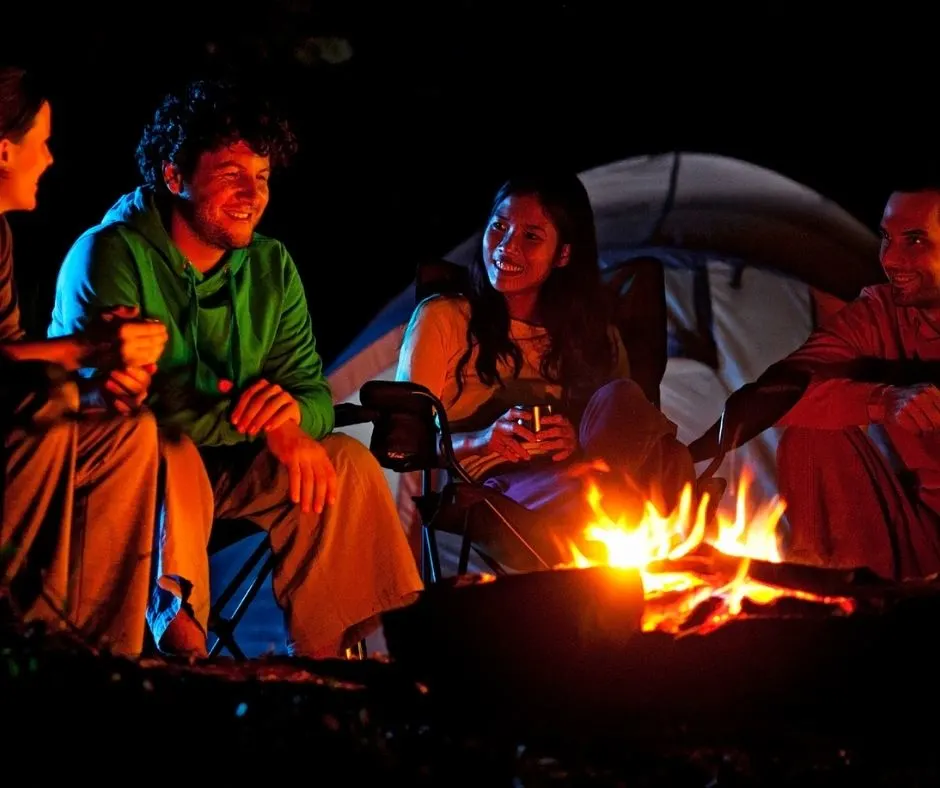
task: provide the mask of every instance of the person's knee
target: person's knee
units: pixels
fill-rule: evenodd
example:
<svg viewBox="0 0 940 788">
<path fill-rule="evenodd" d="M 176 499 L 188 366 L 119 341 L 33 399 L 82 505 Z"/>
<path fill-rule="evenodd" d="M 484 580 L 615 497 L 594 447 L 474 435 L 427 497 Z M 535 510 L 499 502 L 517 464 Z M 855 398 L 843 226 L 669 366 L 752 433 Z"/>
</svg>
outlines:
<svg viewBox="0 0 940 788">
<path fill-rule="evenodd" d="M 168 433 L 158 428 L 158 439 L 161 455 L 168 460 L 186 463 L 186 467 L 197 467 L 206 470 L 198 448 L 193 440 L 184 433 Z"/>
<path fill-rule="evenodd" d="M 653 407 L 647 398 L 643 390 L 637 382 L 627 378 L 618 378 L 609 382 L 600 388 L 595 396 L 599 396 L 605 399 L 609 399 L 625 405 L 638 408 L 643 407 Z"/>
<path fill-rule="evenodd" d="M 788 427 L 782 433 L 778 441 L 777 454 L 778 465 L 782 464 L 803 463 L 810 457 L 825 455 L 850 454 L 854 452 L 848 430 L 825 430 L 797 427 Z"/>
<path fill-rule="evenodd" d="M 605 384 L 598 390 L 608 395 L 627 402 L 632 402 L 638 400 L 649 403 L 639 383 L 629 378 L 617 378 Z"/>
<path fill-rule="evenodd" d="M 777 449 L 777 468 L 780 486 L 787 487 L 794 478 L 803 478 L 809 475 L 832 480 L 852 478 L 859 466 L 859 458 L 867 455 L 870 443 L 858 427 L 840 430 L 824 430 L 807 428 L 789 427 L 780 436 Z"/>
<path fill-rule="evenodd" d="M 589 403 L 584 418 L 587 422 L 617 428 L 629 424 L 631 432 L 635 433 L 639 431 L 657 435 L 667 432 L 672 432 L 672 426 L 664 415 L 646 396 L 642 388 L 634 381 L 623 377 L 609 382 L 597 390 Z"/>
<path fill-rule="evenodd" d="M 143 454 L 157 454 L 159 443 L 159 430 L 156 418 L 150 411 L 142 411 L 132 416 L 124 419 L 124 430 L 125 434 L 136 450 Z"/>
<path fill-rule="evenodd" d="M 339 483 L 352 476 L 362 479 L 367 478 L 377 478 L 383 476 L 383 471 L 377 460 L 368 447 L 354 437 L 340 433 L 333 433 L 325 438 L 322 442 L 333 465 Z"/>
</svg>

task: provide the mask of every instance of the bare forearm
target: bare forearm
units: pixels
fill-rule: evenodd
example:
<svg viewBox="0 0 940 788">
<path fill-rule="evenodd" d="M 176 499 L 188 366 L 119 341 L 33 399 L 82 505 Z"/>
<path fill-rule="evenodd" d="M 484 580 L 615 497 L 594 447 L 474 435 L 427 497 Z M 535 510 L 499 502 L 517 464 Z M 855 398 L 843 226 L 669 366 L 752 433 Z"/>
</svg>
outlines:
<svg viewBox="0 0 940 788">
<path fill-rule="evenodd" d="M 451 437 L 455 456 L 459 461 L 473 455 L 479 454 L 481 447 L 481 434 L 478 432 L 463 432 L 461 433 L 453 433 Z"/>
<path fill-rule="evenodd" d="M 15 362 L 36 361 L 57 364 L 69 370 L 77 370 L 81 365 L 86 351 L 85 344 L 75 335 L 61 338 L 33 341 L 9 342 L 0 344 L 0 353 L 6 358 Z"/>
</svg>

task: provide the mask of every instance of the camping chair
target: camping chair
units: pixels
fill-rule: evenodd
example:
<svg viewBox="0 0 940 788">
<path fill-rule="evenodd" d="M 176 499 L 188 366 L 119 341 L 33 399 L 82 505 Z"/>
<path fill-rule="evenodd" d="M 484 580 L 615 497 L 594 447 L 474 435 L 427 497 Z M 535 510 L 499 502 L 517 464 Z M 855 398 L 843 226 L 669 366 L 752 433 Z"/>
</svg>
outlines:
<svg viewBox="0 0 940 788">
<path fill-rule="evenodd" d="M 426 387 L 409 382 L 370 380 L 360 388 L 360 405 L 342 404 L 337 406 L 337 413 L 342 412 L 345 423 L 373 423 L 370 449 L 383 467 L 401 473 L 417 471 L 422 472 L 422 493 L 414 498 L 422 521 L 422 575 L 425 583 L 435 583 L 442 577 L 436 541 L 436 531 L 443 531 L 462 537 L 458 573 L 466 574 L 471 548 L 495 574 L 505 574 L 506 570 L 477 543 L 472 514 L 473 507 L 478 504 L 489 511 L 501 529 L 540 565 L 548 569 L 548 564 L 526 540 L 500 508 L 523 509 L 496 491 L 486 488 L 471 478 L 454 454 L 449 424 L 444 406 Z M 453 478 L 439 491 L 434 488 L 434 470 L 448 471 Z"/>
<path fill-rule="evenodd" d="M 505 511 L 515 511 L 522 517 L 524 509 L 495 490 L 485 487 L 469 475 L 454 454 L 450 427 L 444 405 L 426 387 L 410 382 L 370 380 L 360 388 L 360 405 L 346 403 L 337 406 L 337 414 L 342 413 L 345 424 L 371 422 L 373 426 L 370 449 L 383 467 L 401 473 L 417 471 L 422 472 L 422 491 L 415 499 L 422 525 L 421 570 L 425 584 L 437 583 L 442 577 L 436 534 L 442 532 L 461 537 L 457 575 L 466 574 L 471 550 L 498 576 L 508 572 L 479 545 L 480 537 L 488 533 L 492 536 L 491 525 L 480 528 L 479 507 L 484 507 L 502 530 L 501 535 L 529 553 L 545 570 L 551 566 L 525 538 Z M 707 520 L 712 519 L 725 488 L 725 479 L 713 477 L 723 458 L 723 454 L 697 479 L 696 494 L 698 498 L 708 491 L 710 498 Z M 443 468 L 451 477 L 440 491 L 435 489 L 433 472 Z"/>
<path fill-rule="evenodd" d="M 235 638 L 235 629 L 241 621 L 262 586 L 274 569 L 275 557 L 266 534 L 261 541 L 212 605 L 208 620 L 208 631 L 217 638 L 209 651 L 209 657 L 218 656 L 224 647 L 236 659 L 245 661 L 246 657 Z M 248 520 L 235 520 L 227 521 L 217 520 L 213 525 L 208 547 L 210 556 L 257 533 L 260 529 Z M 223 613 L 235 595 L 253 573 L 253 577 L 231 615 L 227 617 Z"/>
<path fill-rule="evenodd" d="M 235 639 L 235 630 L 271 573 L 275 567 L 276 557 L 271 548 L 267 533 L 225 587 L 211 608 L 208 619 L 208 630 L 216 639 L 209 651 L 209 657 L 218 656 L 224 647 L 236 660 L 245 660 L 246 656 Z M 248 520 L 218 521 L 214 525 L 210 536 L 208 551 L 210 556 L 227 547 L 259 533 L 260 529 Z M 340 428 L 355 423 L 355 411 L 342 407 L 336 410 L 335 427 Z M 347 649 L 347 658 L 365 659 L 367 655 L 365 641 L 361 640 L 353 649 Z M 230 615 L 226 616 L 225 611 L 232 600 L 250 577 L 250 582 Z M 343 421 L 344 416 L 353 420 Z"/>
</svg>

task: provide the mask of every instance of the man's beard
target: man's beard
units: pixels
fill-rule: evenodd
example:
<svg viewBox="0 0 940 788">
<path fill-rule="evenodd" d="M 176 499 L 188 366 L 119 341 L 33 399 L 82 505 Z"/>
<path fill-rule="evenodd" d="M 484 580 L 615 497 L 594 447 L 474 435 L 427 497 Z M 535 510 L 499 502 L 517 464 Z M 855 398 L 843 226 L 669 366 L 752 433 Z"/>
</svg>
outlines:
<svg viewBox="0 0 940 788">
<path fill-rule="evenodd" d="M 254 226 L 248 233 L 235 235 L 217 222 L 213 220 L 207 210 L 194 210 L 194 206 L 186 201 L 181 201 L 180 209 L 184 218 L 201 241 L 216 248 L 226 251 L 247 247 L 251 243 L 254 233 Z"/>
<path fill-rule="evenodd" d="M 907 307 L 914 307 L 927 309 L 940 307 L 940 287 L 934 286 L 926 286 L 922 285 L 916 289 L 903 289 L 892 287 L 894 295 L 894 301 L 898 306 Z"/>
</svg>

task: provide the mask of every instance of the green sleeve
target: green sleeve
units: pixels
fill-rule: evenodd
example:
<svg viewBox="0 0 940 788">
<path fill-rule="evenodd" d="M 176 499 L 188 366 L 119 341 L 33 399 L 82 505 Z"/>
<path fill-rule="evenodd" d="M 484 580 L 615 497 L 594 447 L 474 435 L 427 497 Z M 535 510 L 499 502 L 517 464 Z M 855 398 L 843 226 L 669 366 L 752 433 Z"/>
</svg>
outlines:
<svg viewBox="0 0 940 788">
<path fill-rule="evenodd" d="M 135 306 L 140 304 L 140 295 L 131 255 L 124 240 L 112 233 L 89 233 L 80 237 L 68 252 L 58 274 L 52 318 L 46 334 L 50 338 L 65 337 L 84 330 L 97 313 L 114 306 Z M 104 406 L 100 390 L 93 386 L 82 393 L 83 407 L 99 408 Z M 87 378 L 95 378 L 97 370 L 91 368 L 81 369 L 80 374 Z"/>
<path fill-rule="evenodd" d="M 334 425 L 334 413 L 331 389 L 324 373 L 322 360 L 317 351 L 304 289 L 294 262 L 285 249 L 285 293 L 281 315 L 274 342 L 263 367 L 262 376 L 271 382 L 279 384 L 297 400 L 301 414 L 300 427 L 313 438 L 318 440 L 331 432 Z"/>
<path fill-rule="evenodd" d="M 116 232 L 105 232 L 85 235 L 79 238 L 68 252 L 58 274 L 52 320 L 47 333 L 50 338 L 66 336 L 84 329 L 97 313 L 116 306 L 140 306 L 140 289 L 133 258 L 126 242 Z"/>
</svg>

